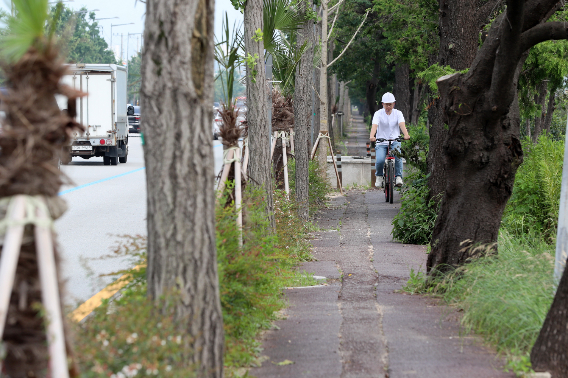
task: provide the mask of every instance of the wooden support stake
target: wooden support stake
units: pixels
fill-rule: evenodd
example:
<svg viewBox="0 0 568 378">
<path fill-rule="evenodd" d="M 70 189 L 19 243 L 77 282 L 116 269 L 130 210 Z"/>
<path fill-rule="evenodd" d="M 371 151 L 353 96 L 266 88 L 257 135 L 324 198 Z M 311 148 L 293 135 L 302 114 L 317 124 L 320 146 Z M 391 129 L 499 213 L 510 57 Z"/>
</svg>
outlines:
<svg viewBox="0 0 568 378">
<path fill-rule="evenodd" d="M 51 230 L 49 227 L 40 224 L 35 226 L 35 238 L 36 250 L 38 255 L 39 273 L 42 291 L 42 300 L 48 320 L 47 329 L 47 338 L 49 350 L 51 371 L 51 377 L 55 377 L 68 378 L 67 356 L 65 346 L 65 341 L 58 285 Z M 37 207 L 37 216 L 39 220 L 48 221 L 49 219 L 44 209 Z"/>
<path fill-rule="evenodd" d="M 274 134 L 271 147 L 271 160 L 272 160 L 278 136 L 278 132 L 276 131 L 275 130 Z"/>
<path fill-rule="evenodd" d="M 292 127 L 290 130 L 290 141 L 291 149 L 291 153 L 293 156 L 295 152 L 294 143 L 294 130 Z"/>
<path fill-rule="evenodd" d="M 315 143 L 314 144 L 310 158 L 310 160 L 313 160 L 315 154 L 317 150 L 318 145 L 321 138 L 321 137 L 319 134 L 318 136 Z"/>
<path fill-rule="evenodd" d="M 243 162 L 242 166 L 243 178 L 246 182 L 247 179 L 247 172 L 249 156 L 249 151 L 250 149 L 248 145 L 248 138 L 245 138 L 243 141 L 243 145 L 245 149 Z"/>
<path fill-rule="evenodd" d="M 4 243 L 0 260 L 0 341 L 2 338 L 9 306 L 10 299 L 15 277 L 24 229 L 24 225 L 12 224 L 7 228 Z M 13 222 L 21 221 L 24 217 L 25 213 L 25 198 L 22 196 L 16 196 L 13 200 L 13 205 L 9 204 L 6 216 Z"/>
<path fill-rule="evenodd" d="M 279 135 L 281 136 L 282 144 L 283 157 L 284 175 L 284 180 L 286 197 L 288 198 L 289 194 L 289 185 L 288 174 L 287 161 L 286 140 L 286 134 L 287 133 L 283 132 Z"/>
<path fill-rule="evenodd" d="M 231 165 L 231 163 L 226 163 L 228 164 L 224 164 L 223 170 L 219 183 L 218 182 L 217 195 L 218 199 L 222 197 L 223 192 L 225 188 L 225 184 L 228 177 Z M 234 155 L 234 150 L 229 150 L 227 154 L 226 160 L 232 160 Z"/>
<path fill-rule="evenodd" d="M 339 177 L 339 175 L 336 163 L 334 154 L 333 153 L 333 149 L 331 144 L 331 140 L 329 138 L 325 138 L 327 139 L 330 150 L 331 155 L 337 179 L 340 185 L 339 186 L 339 187 L 341 194 L 344 194 Z"/>
<path fill-rule="evenodd" d="M 237 154 L 238 158 L 234 161 L 235 173 L 235 206 L 237 210 L 237 226 L 239 235 L 238 237 L 239 247 L 242 247 L 243 243 L 242 232 L 242 204 L 241 181 L 241 173 L 240 150 L 235 150 L 240 153 Z"/>
</svg>

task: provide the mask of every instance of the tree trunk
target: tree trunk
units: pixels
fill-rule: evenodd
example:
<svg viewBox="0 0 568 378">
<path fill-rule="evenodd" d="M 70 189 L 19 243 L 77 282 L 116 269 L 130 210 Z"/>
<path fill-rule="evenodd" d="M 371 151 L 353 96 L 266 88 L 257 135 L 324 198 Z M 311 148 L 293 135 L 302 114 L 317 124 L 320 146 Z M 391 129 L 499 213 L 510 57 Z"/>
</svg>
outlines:
<svg viewBox="0 0 568 378">
<path fill-rule="evenodd" d="M 549 310 L 536 341 L 532 348 L 530 356 L 532 367 L 535 371 L 546 371 L 551 373 L 552 377 L 564 377 L 568 376 L 568 339 L 566 336 L 566 331 L 568 327 L 568 269 L 564 269 L 554 300 Z"/>
<path fill-rule="evenodd" d="M 470 105 L 476 102 L 475 94 L 466 93 L 452 96 L 448 95 L 452 87 L 465 86 L 460 75 L 456 74 L 451 78 L 438 83 L 442 99 L 441 105 L 449 128 L 443 148 L 443 155 L 446 178 L 446 186 L 431 240 L 432 250 L 428 256 L 427 267 L 429 273 L 433 268 L 441 271 L 464 264 L 471 255 L 468 247 L 480 244 L 496 243 L 503 212 L 506 204 L 511 195 L 516 171 L 522 160 L 522 149 L 519 136 L 520 120 L 516 85 L 518 74 L 515 81 L 515 97 L 507 117 L 500 117 L 489 110 L 490 104 L 476 105 L 476 110 Z"/>
<path fill-rule="evenodd" d="M 250 162 L 248 168 L 248 175 L 252 186 L 257 186 L 263 191 L 267 207 L 266 213 L 272 228 L 275 229 L 275 223 L 273 207 L 273 195 L 270 154 L 270 142 L 268 118 L 268 86 L 266 81 L 264 49 L 262 38 L 258 42 L 254 40 L 256 30 L 263 30 L 263 0 L 247 0 L 244 12 L 244 35 L 246 54 L 254 57 L 258 56 L 254 66 L 247 66 L 247 84 L 246 88 L 248 112 L 247 113 L 248 135 L 250 150 Z"/>
<path fill-rule="evenodd" d="M 314 45 L 315 37 L 313 31 L 313 21 L 309 18 L 298 31 L 297 38 L 297 46 L 301 46 L 308 40 L 308 46 L 303 55 L 296 69 L 294 100 L 294 134 L 295 156 L 295 186 L 296 200 L 298 204 L 298 216 L 306 222 L 309 218 L 309 148 L 308 150 L 310 137 L 309 133 L 311 118 L 311 100 L 313 81 L 313 63 Z M 312 7 L 311 0 L 302 3 L 304 7 L 303 12 Z"/>
<path fill-rule="evenodd" d="M 321 29 L 321 57 L 319 90 L 320 98 L 320 133 L 329 135 L 329 124 L 330 120 L 328 116 L 329 103 L 327 98 L 328 88 L 328 53 L 328 0 L 323 0 L 321 3 L 322 14 Z M 317 155 L 320 175 L 325 181 L 327 173 L 326 174 L 327 156 L 329 155 L 328 144 L 324 137 L 320 142 L 318 146 Z"/>
<path fill-rule="evenodd" d="M 145 156 L 147 183 L 148 262 L 147 275 L 149 296 L 155 299 L 180 291 L 175 301 L 177 318 L 187 321 L 185 330 L 191 339 L 194 355 L 187 357 L 187 364 L 196 366 L 198 376 L 222 378 L 223 374 L 223 326 L 218 283 L 214 216 L 215 198 L 213 183 L 213 156 L 211 134 L 214 68 L 213 63 L 213 28 L 214 2 L 203 0 L 148 0 L 145 23 L 145 46 L 142 58 L 141 74 L 142 78 L 141 95 L 142 106 L 145 110 Z"/>
<path fill-rule="evenodd" d="M 381 59 L 375 57 L 374 62 L 373 72 L 371 78 L 367 83 L 366 90 L 366 99 L 367 109 L 372 118 L 377 110 L 378 110 L 377 99 L 376 100 L 377 95 L 378 85 L 380 73 L 380 69 L 381 65 L 380 66 Z"/>
<path fill-rule="evenodd" d="M 420 84 L 418 79 L 415 79 L 414 84 L 412 100 L 412 108 L 410 120 L 410 124 L 415 125 L 419 122 L 418 121 L 420 115 L 420 111 L 419 106 L 421 94 L 420 88 Z"/>
<path fill-rule="evenodd" d="M 335 115 L 336 105 L 335 101 L 336 95 L 336 75 L 328 75 L 328 87 L 327 96 L 328 110 L 329 130 L 329 134 L 332 146 L 335 151 L 335 128 L 337 120 Z M 333 61 L 333 50 L 331 47 L 329 50 L 328 61 Z M 329 46 L 333 47 L 333 41 Z"/>
<path fill-rule="evenodd" d="M 396 109 L 402 112 L 406 122 L 410 121 L 410 114 L 411 105 L 410 101 L 411 95 L 409 87 L 409 80 L 410 73 L 408 64 L 397 64 L 395 67 L 395 82 L 394 93 L 396 101 Z"/>
<path fill-rule="evenodd" d="M 483 7 L 478 9 L 476 0 L 463 0 L 459 1 L 439 0 L 440 15 L 439 20 L 440 48 L 437 62 L 441 66 L 449 66 L 456 70 L 463 70 L 471 65 L 478 49 L 479 40 L 480 20 L 485 20 L 490 13 L 492 8 Z M 434 105 L 430 107 L 428 116 L 430 125 L 429 132 L 430 137 L 428 163 L 430 198 L 436 197 L 444 192 L 446 184 L 446 173 L 443 163 L 443 145 L 447 135 L 447 131 L 443 121 L 443 117 L 440 102 L 436 100 Z M 486 4 L 490 5 L 495 1 L 490 1 Z"/>
<path fill-rule="evenodd" d="M 512 192 L 515 173 L 522 160 L 523 153 L 519 139 L 520 127 L 517 92 L 518 78 L 529 48 L 551 36 L 564 38 L 568 35 L 562 23 L 541 23 L 550 17 L 550 10 L 557 5 L 551 0 L 546 4 L 536 1 L 529 2 L 525 10 L 525 2 L 509 2 L 506 11 L 493 22 L 487 38 L 466 75 L 457 73 L 439 78 L 438 85 L 441 97 L 440 106 L 448 131 L 442 148 L 446 178 L 443 198 L 432 236 L 432 250 L 428 257 L 427 268 L 429 272 L 463 264 L 469 256 L 466 246 L 496 242 L 503 210 Z M 559 31 L 550 33 L 549 28 Z"/>
<path fill-rule="evenodd" d="M 537 90 L 539 95 L 535 96 L 535 103 L 540 106 L 541 110 L 541 114 L 535 118 L 535 126 L 533 136 L 533 142 L 536 142 L 542 131 L 543 127 L 544 120 L 546 115 L 546 111 L 545 107 L 547 88 L 547 82 L 543 80 L 539 85 Z"/>
<path fill-rule="evenodd" d="M 552 117 L 555 110 L 556 104 L 556 88 L 551 88 L 549 92 L 549 97 L 547 109 L 546 114 L 544 119 L 543 130 L 546 130 L 547 134 L 548 132 L 549 134 L 552 121 Z"/>
</svg>

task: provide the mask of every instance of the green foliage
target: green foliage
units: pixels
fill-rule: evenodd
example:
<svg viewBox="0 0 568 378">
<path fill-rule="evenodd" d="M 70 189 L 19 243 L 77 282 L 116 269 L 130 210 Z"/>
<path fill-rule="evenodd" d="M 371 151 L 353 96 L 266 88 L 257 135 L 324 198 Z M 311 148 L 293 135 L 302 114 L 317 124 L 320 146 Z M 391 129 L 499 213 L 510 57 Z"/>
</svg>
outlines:
<svg viewBox="0 0 568 378">
<path fill-rule="evenodd" d="M 327 195 L 331 189 L 329 184 L 322 176 L 319 172 L 319 164 L 317 160 L 311 160 L 309 163 L 309 203 L 310 215 L 313 215 L 320 208 L 325 205 Z M 295 159 L 288 162 L 289 174 L 290 192 L 290 198 L 295 198 L 295 184 L 296 180 L 295 173 Z"/>
<path fill-rule="evenodd" d="M 401 148 L 401 156 L 405 159 L 408 164 L 417 169 L 425 176 L 427 173 L 427 158 L 429 150 L 429 133 L 426 124 L 423 119 L 420 119 L 418 124 L 408 128 L 410 139 L 402 143 Z"/>
<path fill-rule="evenodd" d="M 82 8 L 80 11 L 76 12 L 67 7 L 63 7 L 61 12 L 58 14 L 54 6 L 52 9 L 52 16 L 55 21 L 55 32 L 62 42 L 63 49 L 67 56 L 67 60 L 72 63 L 90 63 L 113 64 L 117 63 L 112 51 L 108 49 L 108 45 L 100 33 L 98 24 L 95 20 L 96 16 L 94 12 L 88 13 L 86 8 Z"/>
<path fill-rule="evenodd" d="M 216 209 L 216 242 L 220 291 L 225 335 L 225 364 L 229 378 L 237 367 L 256 364 L 260 346 L 257 340 L 260 331 L 269 327 L 276 314 L 286 304 L 280 292 L 283 287 L 315 285 L 316 281 L 310 275 L 297 272 L 295 268 L 299 262 L 312 260 L 310 246 L 307 241 L 307 232 L 312 231 L 312 225 L 298 219 L 294 201 L 287 199 L 284 192 L 277 190 L 274 195 L 275 203 L 276 233 L 272 231 L 265 216 L 262 192 L 246 190 L 243 201 L 243 246 L 239 248 L 236 224 L 236 209 L 225 195 Z M 192 377 L 192 369 L 183 363 L 191 352 L 189 340 L 183 331 L 191 320 L 176 321 L 173 312 L 164 300 L 160 299 L 161 306 L 146 299 L 146 242 L 143 237 L 128 238 L 112 256 L 130 259 L 135 268 L 114 273 L 129 275 L 132 280 L 119 299 L 105 303 L 95 311 L 95 315 L 83 324 L 77 326 L 78 340 L 77 350 L 82 369 L 89 372 L 85 377 L 106 377 L 128 368 L 138 370 L 140 376 L 151 375 L 163 377 Z M 176 300 L 178 293 L 171 293 L 165 297 L 171 304 Z"/>
<path fill-rule="evenodd" d="M 427 177 L 423 173 L 418 171 L 406 177 L 406 186 L 402 189 L 401 204 L 401 208 L 394 218 L 392 223 L 394 227 L 392 231 L 393 238 L 403 243 L 424 245 L 430 242 L 433 230 L 438 213 L 439 203 L 437 199 L 428 200 L 429 192 L 427 184 Z"/>
<path fill-rule="evenodd" d="M 539 239 L 509 235 L 506 231 L 499 235 L 499 254 L 476 259 L 440 280 L 433 288 L 433 292 L 440 293 L 446 301 L 464 309 L 465 313 L 462 322 L 469 329 L 481 334 L 501 351 L 516 351 L 524 354 L 529 353 L 538 335 L 554 296 L 554 248 Z"/>
<path fill-rule="evenodd" d="M 458 72 L 459 73 L 464 74 L 468 72 L 469 68 L 462 71 L 457 71 L 449 66 L 441 66 L 435 63 L 423 71 L 416 76 L 427 83 L 431 91 L 436 94 L 438 93 L 438 88 L 436 82 L 440 77 Z"/>
<path fill-rule="evenodd" d="M 226 77 L 227 71 L 219 72 L 214 83 L 214 101 L 222 103 L 226 102 L 226 96 L 223 91 L 224 88 L 226 88 L 227 79 Z M 239 72 L 235 71 L 234 73 L 233 90 L 233 99 L 241 96 L 245 96 L 246 92 L 246 87 L 238 80 L 242 78 Z"/>
<path fill-rule="evenodd" d="M 128 99 L 129 103 L 136 104 L 140 97 L 139 95 L 141 84 L 141 71 L 140 73 L 141 65 L 141 51 L 139 53 L 132 57 L 128 63 Z"/>
<path fill-rule="evenodd" d="M 515 235 L 531 233 L 541 234 L 549 240 L 555 239 L 559 209 L 559 203 L 562 175 L 564 148 L 564 141 L 551 139 L 548 135 L 544 134 L 539 137 L 538 143 L 533 144 L 528 139 L 524 141 L 523 146 L 525 153 L 524 161 L 517 172 L 513 192 L 504 213 L 502 226 Z"/>
<path fill-rule="evenodd" d="M 235 81 L 236 77 L 236 70 L 241 64 L 243 60 L 242 55 L 242 36 L 240 33 L 241 25 L 234 24 L 231 32 L 229 28 L 228 17 L 227 12 L 222 24 L 223 36 L 223 40 L 219 41 L 215 35 L 215 59 L 220 67 L 219 72 L 215 79 L 216 83 L 220 81 L 223 95 L 222 102 L 228 107 L 233 107 Z M 255 81 L 256 71 L 254 68 L 258 59 L 258 53 L 253 57 L 249 54 L 245 60 L 253 74 L 253 82 Z"/>
<path fill-rule="evenodd" d="M 147 297 L 146 273 L 146 238 L 138 237 L 126 237 L 111 255 L 101 257 L 101 259 L 116 258 L 127 259 L 135 268 L 115 272 L 111 275 L 128 275 L 131 281 L 113 302 L 106 301 L 83 323 L 75 325 L 78 342 L 75 343 L 75 353 L 84 378 L 107 377 L 120 372 L 126 376 L 137 371 L 138 376 L 156 376 L 173 378 L 181 376 L 193 377 L 192 368 L 187 366 L 186 361 L 191 354 L 190 341 L 183 330 L 187 327 L 188 320 L 174 318 L 173 300 L 168 302 L 163 298 L 158 299 L 158 304 Z M 177 298 L 178 293 L 171 293 L 173 298 Z"/>
<path fill-rule="evenodd" d="M 260 42 L 263 38 L 263 33 L 261 29 L 259 28 L 255 31 L 255 35 L 251 38 L 256 42 Z"/>
<path fill-rule="evenodd" d="M 389 46 L 389 50 L 385 60 L 390 63 L 409 63 L 411 70 L 421 71 L 427 68 L 429 56 L 437 54 L 439 42 L 438 31 L 438 1 L 434 0 L 373 0 L 373 10 L 378 13 L 378 24 L 383 30 L 383 34 Z"/>
<path fill-rule="evenodd" d="M 10 62 L 16 62 L 31 46 L 40 51 L 45 51 L 53 42 L 52 38 L 53 34 L 53 23 L 48 24 L 49 19 L 48 4 L 48 0 L 13 0 L 12 3 L 17 15 L 16 17 L 9 16 L 7 20 L 7 31 L 1 40 L 0 47 L 0 52 L 5 59 Z M 60 12 L 62 4 L 57 7 Z M 46 28 L 49 32 L 46 36 Z"/>
</svg>

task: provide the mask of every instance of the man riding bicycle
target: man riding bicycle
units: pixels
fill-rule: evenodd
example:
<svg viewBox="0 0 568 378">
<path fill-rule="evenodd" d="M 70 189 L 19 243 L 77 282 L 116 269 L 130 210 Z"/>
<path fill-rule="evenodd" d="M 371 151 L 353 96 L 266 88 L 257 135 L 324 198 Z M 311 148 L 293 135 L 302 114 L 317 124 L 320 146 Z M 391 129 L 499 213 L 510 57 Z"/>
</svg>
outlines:
<svg viewBox="0 0 568 378">
<path fill-rule="evenodd" d="M 388 92 L 382 96 L 382 102 L 383 108 L 374 113 L 372 124 L 372 128 L 370 134 L 370 140 L 375 141 L 378 139 L 395 139 L 399 137 L 402 130 L 405 140 L 411 139 L 405 126 L 405 120 L 402 112 L 394 108 L 395 102 L 395 98 L 392 93 Z M 384 141 L 376 144 L 376 163 L 375 172 L 376 178 L 375 187 L 384 187 L 383 169 L 388 147 L 388 141 Z M 403 185 L 402 176 L 403 165 L 401 157 L 395 156 L 395 185 L 399 187 Z M 391 145 L 394 150 L 400 152 L 401 143 L 396 141 Z"/>
</svg>

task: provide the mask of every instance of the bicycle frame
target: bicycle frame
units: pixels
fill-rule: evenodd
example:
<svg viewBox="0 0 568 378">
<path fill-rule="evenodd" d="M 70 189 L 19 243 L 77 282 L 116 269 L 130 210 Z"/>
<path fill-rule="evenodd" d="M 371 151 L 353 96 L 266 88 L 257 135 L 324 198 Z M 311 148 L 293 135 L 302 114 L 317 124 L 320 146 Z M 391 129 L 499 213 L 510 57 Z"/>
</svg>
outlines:
<svg viewBox="0 0 568 378">
<path fill-rule="evenodd" d="M 384 165 L 384 179 L 385 201 L 388 202 L 393 203 L 394 192 L 395 170 L 395 156 L 393 152 L 392 146 L 392 142 L 396 141 L 401 142 L 401 138 L 392 139 L 388 139 L 390 140 L 379 138 L 381 139 L 377 139 L 377 142 L 381 142 L 388 141 L 388 144 L 386 157 L 386 161 Z"/>
</svg>

